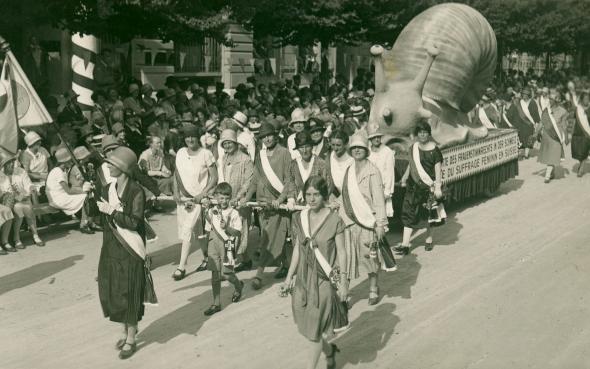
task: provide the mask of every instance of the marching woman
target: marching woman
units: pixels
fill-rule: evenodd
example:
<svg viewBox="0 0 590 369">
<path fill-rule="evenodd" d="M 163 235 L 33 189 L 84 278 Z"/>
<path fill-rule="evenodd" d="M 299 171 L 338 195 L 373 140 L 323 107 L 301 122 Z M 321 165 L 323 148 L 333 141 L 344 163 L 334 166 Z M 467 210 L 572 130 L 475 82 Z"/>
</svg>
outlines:
<svg viewBox="0 0 590 369">
<path fill-rule="evenodd" d="M 580 96 L 580 104 L 575 107 L 576 113 L 576 119 L 572 135 L 571 150 L 573 158 L 579 161 L 579 166 L 577 172 L 577 176 L 580 177 L 583 175 L 584 165 L 587 158 L 590 153 L 590 124 L 589 124 L 587 112 L 590 107 L 590 94 L 587 92 L 583 92 Z"/>
<path fill-rule="evenodd" d="M 103 240 L 98 269 L 98 282 L 99 296 L 104 315 L 112 321 L 121 323 L 123 328 L 121 337 L 115 345 L 120 350 L 119 357 L 126 360 L 136 352 L 136 336 L 139 322 L 144 314 L 144 304 L 156 304 L 157 301 L 153 287 L 153 282 L 146 261 L 144 208 L 145 204 L 145 195 L 141 186 L 130 178 L 133 166 L 137 165 L 137 157 L 131 149 L 119 146 L 107 159 L 110 173 L 116 180 L 103 190 L 103 201 L 97 201 L 98 208 L 104 215 L 104 225 Z"/>
<path fill-rule="evenodd" d="M 387 222 L 383 184 L 379 169 L 368 160 L 369 148 L 367 138 L 358 134 L 352 136 L 349 148 L 349 152 L 354 161 L 347 169 L 344 177 L 342 189 L 342 205 L 339 210 L 340 214 L 346 226 L 345 233 L 345 244 L 347 249 L 348 265 L 346 269 L 349 278 L 359 278 L 361 268 L 369 274 L 369 305 L 375 305 L 379 299 L 378 274 L 381 267 L 382 256 L 376 246 L 385 236 Z"/>
<path fill-rule="evenodd" d="M 335 356 L 339 349 L 328 341 L 338 332 L 348 328 L 347 311 L 343 303 L 346 299 L 348 291 L 348 279 L 344 277 L 347 266 L 347 255 L 344 238 L 344 224 L 338 213 L 326 207 L 329 195 L 329 187 L 325 179 L 319 176 L 311 176 L 305 183 L 303 190 L 305 199 L 309 209 L 304 210 L 294 217 L 293 233 L 294 241 L 294 251 L 287 277 L 282 290 L 292 290 L 292 307 L 294 319 L 300 333 L 310 341 L 307 369 L 315 369 L 322 350 L 326 356 L 327 368 L 336 368 Z"/>
<path fill-rule="evenodd" d="M 184 134 L 186 147 L 181 148 L 176 154 L 176 169 L 174 179 L 174 195 L 177 205 L 178 236 L 182 243 L 180 262 L 172 277 L 178 281 L 183 279 L 186 274 L 186 265 L 192 242 L 199 233 L 204 233 L 204 221 L 201 202 L 214 187 L 217 183 L 218 175 L 213 154 L 208 150 L 201 147 L 199 139 L 200 133 L 196 125 L 185 128 Z M 203 250 L 204 259 L 197 271 L 207 270 L 207 245 L 203 242 Z"/>
<path fill-rule="evenodd" d="M 536 139 L 535 136 L 535 122 L 528 109 L 529 104 L 530 102 L 531 92 L 530 88 L 526 87 L 521 91 L 522 98 L 516 100 L 511 106 L 507 113 L 507 118 L 518 132 L 520 143 L 520 147 L 524 152 L 524 158 L 528 159 L 530 154 L 530 149 L 533 148 Z"/>
<path fill-rule="evenodd" d="M 404 255 L 409 253 L 410 241 L 413 230 L 427 228 L 425 249 L 430 252 L 433 247 L 433 239 L 431 225 L 438 225 L 443 224 L 446 217 L 442 204 L 436 207 L 438 218 L 436 222 L 432 222 L 430 211 L 442 197 L 442 182 L 441 169 L 443 158 L 440 150 L 431 138 L 431 127 L 426 121 L 419 121 L 414 131 L 417 141 L 410 147 L 409 164 L 401 180 L 401 185 L 406 188 L 402 210 L 403 236 L 401 245 L 395 248 L 396 252 Z"/>
<path fill-rule="evenodd" d="M 562 100 L 560 93 L 556 89 L 551 89 L 549 93 L 549 107 L 543 111 L 541 119 L 541 147 L 538 159 L 538 162 L 547 165 L 544 182 L 548 184 L 554 176 L 554 170 L 556 166 L 560 165 L 561 160 L 564 156 L 564 148 L 569 142 L 567 131 L 568 119 L 568 112 L 561 106 Z"/>
<path fill-rule="evenodd" d="M 331 190 L 331 202 L 334 203 L 336 199 L 340 197 L 344 176 L 348 167 L 351 165 L 354 160 L 348 153 L 347 151 L 349 140 L 349 136 L 342 130 L 338 129 L 332 133 L 330 140 L 331 153 L 330 153 L 327 165 L 328 165 L 328 171 L 330 176 Z"/>
</svg>

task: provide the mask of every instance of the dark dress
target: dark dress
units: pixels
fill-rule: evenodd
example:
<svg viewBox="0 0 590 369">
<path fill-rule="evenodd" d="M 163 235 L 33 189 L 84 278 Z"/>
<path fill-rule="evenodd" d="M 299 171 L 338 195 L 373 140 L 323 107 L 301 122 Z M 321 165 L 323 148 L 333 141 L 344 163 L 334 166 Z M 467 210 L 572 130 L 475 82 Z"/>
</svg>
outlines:
<svg viewBox="0 0 590 369">
<path fill-rule="evenodd" d="M 581 127 L 577 117 L 574 125 L 571 143 L 571 148 L 572 158 L 581 161 L 587 159 L 590 152 L 590 138 L 586 135 Z M 586 110 L 586 116 L 588 113 Z"/>
<path fill-rule="evenodd" d="M 295 287 L 292 296 L 292 307 L 294 319 L 299 331 L 303 336 L 312 341 L 318 341 L 324 333 L 332 335 L 335 329 L 339 328 L 333 313 L 334 295 L 336 291 L 321 268 L 307 242 L 302 228 L 300 216 L 296 216 L 293 227 L 293 233 L 297 241 L 296 247 L 299 247 L 299 262 L 297 266 L 297 275 Z M 317 231 L 310 226 L 310 232 L 316 232 L 312 237 L 314 243 L 333 269 L 337 264 L 337 252 L 335 238 L 337 234 L 344 232 L 345 225 L 337 212 L 333 211 L 328 214 L 326 219 Z"/>
<path fill-rule="evenodd" d="M 430 188 L 420 180 L 417 183 L 411 174 L 407 181 L 407 185 L 402 210 L 402 222 L 405 227 L 416 229 L 422 229 L 428 226 L 429 213 L 424 205 L 427 201 L 430 194 Z M 442 153 L 437 146 L 433 150 L 427 151 L 420 150 L 420 161 L 425 171 L 431 178 L 435 179 L 435 163 L 442 163 L 443 159 Z"/>
<path fill-rule="evenodd" d="M 98 270 L 98 282 L 99 296 L 104 315 L 112 321 L 134 325 L 142 319 L 144 312 L 144 296 L 146 287 L 144 265 L 144 261 L 132 251 L 119 242 L 109 227 L 105 225 L 103 233 L 103 243 L 100 256 Z M 145 231 L 144 214 L 145 196 L 142 187 L 130 178 L 120 200 L 124 212 L 115 212 L 111 215 L 104 215 L 104 224 L 115 221 L 120 227 L 137 231 L 145 243 Z M 108 187 L 103 192 L 103 197 L 108 200 Z"/>
</svg>

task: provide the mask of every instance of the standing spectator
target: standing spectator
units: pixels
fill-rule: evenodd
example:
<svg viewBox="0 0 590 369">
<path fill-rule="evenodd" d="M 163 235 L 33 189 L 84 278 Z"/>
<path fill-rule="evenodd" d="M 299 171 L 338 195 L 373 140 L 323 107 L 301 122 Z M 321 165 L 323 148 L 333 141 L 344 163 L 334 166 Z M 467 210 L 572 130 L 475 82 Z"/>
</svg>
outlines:
<svg viewBox="0 0 590 369">
<path fill-rule="evenodd" d="M 73 127 L 82 123 L 86 122 L 86 118 L 85 118 L 79 105 L 77 99 L 79 95 L 73 90 L 68 90 L 64 95 L 64 99 L 66 100 L 66 104 L 62 111 L 58 114 L 58 122 L 62 125 Z"/>
<path fill-rule="evenodd" d="M 383 134 L 378 128 L 376 131 L 369 133 L 368 137 L 371 145 L 369 160 L 379 169 L 383 183 L 383 188 L 385 203 L 387 217 L 393 217 L 393 209 L 392 198 L 394 190 L 395 180 L 395 161 L 394 152 L 388 147 L 382 143 Z"/>
<path fill-rule="evenodd" d="M 29 40 L 29 44 L 25 51 L 22 62 L 23 69 L 32 85 L 42 100 L 47 97 L 49 92 L 48 65 L 49 58 L 47 52 L 40 46 L 39 41 L 36 36 L 31 36 Z"/>
<path fill-rule="evenodd" d="M 141 104 L 139 86 L 135 83 L 133 83 L 128 86 L 129 96 L 123 100 L 123 104 L 125 109 L 129 109 L 133 111 L 133 113 L 139 116 L 143 116 L 145 114 L 145 110 Z"/>
<path fill-rule="evenodd" d="M 3 159 L 1 163 L 2 171 L 0 175 L 0 191 L 5 194 L 10 192 L 15 200 L 12 208 L 14 215 L 13 229 L 14 245 L 17 249 L 23 249 L 25 248 L 20 238 L 20 229 L 24 218 L 26 218 L 29 227 L 33 235 L 34 243 L 38 246 L 44 246 L 45 244 L 38 235 L 36 220 L 32 207 L 31 194 L 36 190 L 25 170 L 15 165 L 16 161 L 16 156 Z"/>
</svg>

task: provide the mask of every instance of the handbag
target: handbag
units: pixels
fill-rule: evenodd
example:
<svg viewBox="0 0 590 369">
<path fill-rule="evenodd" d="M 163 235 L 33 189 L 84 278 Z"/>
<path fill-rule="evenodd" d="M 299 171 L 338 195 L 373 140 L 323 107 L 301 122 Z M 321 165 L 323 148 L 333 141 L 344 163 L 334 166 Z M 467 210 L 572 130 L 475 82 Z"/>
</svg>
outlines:
<svg viewBox="0 0 590 369">
<path fill-rule="evenodd" d="M 436 199 L 433 193 L 430 193 L 426 204 L 425 204 L 428 211 L 428 219 L 429 225 L 434 227 L 444 225 L 447 217 L 443 202 Z"/>
<path fill-rule="evenodd" d="M 386 238 L 384 236 L 381 241 L 376 242 L 379 250 L 381 254 L 383 262 L 381 265 L 382 269 L 386 271 L 393 271 L 397 270 L 397 264 L 394 255 Z"/>
</svg>

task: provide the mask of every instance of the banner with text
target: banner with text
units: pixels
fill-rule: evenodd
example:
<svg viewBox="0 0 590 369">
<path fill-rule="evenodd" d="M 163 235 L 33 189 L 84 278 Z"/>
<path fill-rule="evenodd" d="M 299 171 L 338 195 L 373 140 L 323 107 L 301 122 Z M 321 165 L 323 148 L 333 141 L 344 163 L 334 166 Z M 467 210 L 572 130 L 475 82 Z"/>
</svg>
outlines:
<svg viewBox="0 0 590 369">
<path fill-rule="evenodd" d="M 487 170 L 513 160 L 517 160 L 519 152 L 518 147 L 518 134 L 516 130 L 496 130 L 490 131 L 490 135 L 484 139 L 475 142 L 448 148 L 442 150 L 443 155 L 442 176 L 443 183 L 447 184 Z"/>
</svg>

